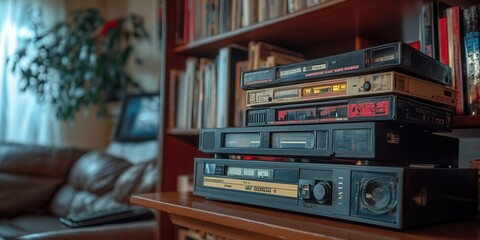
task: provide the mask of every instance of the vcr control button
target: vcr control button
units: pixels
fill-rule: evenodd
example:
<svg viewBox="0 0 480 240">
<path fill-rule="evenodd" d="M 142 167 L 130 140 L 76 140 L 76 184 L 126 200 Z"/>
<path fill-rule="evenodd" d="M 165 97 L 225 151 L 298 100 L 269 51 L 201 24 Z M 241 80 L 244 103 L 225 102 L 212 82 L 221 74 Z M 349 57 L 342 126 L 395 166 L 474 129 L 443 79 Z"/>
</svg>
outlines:
<svg viewBox="0 0 480 240">
<path fill-rule="evenodd" d="M 331 200 L 331 186 L 329 182 L 325 181 L 320 181 L 314 186 L 313 193 L 313 194 L 318 203 L 325 203 Z"/>
</svg>

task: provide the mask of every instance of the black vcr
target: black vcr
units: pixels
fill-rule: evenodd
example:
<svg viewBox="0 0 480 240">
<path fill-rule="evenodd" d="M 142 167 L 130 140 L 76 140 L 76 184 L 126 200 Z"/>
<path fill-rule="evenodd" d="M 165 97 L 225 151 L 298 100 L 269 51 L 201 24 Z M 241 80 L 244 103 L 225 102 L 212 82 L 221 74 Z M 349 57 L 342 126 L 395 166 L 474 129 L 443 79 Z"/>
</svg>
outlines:
<svg viewBox="0 0 480 240">
<path fill-rule="evenodd" d="M 222 155 L 242 155 L 277 156 L 298 159 L 303 158 L 329 160 L 333 163 L 338 159 L 365 160 L 385 164 L 426 164 L 444 167 L 458 167 L 459 143 L 457 138 L 444 136 L 423 132 L 416 129 L 403 128 L 390 124 L 385 124 L 373 122 L 363 123 L 345 123 L 255 127 L 232 128 L 200 129 L 199 148 L 201 152 Z"/>
<path fill-rule="evenodd" d="M 215 200 L 227 201 L 334 218 L 353 221 L 398 229 L 408 227 L 467 218 L 476 214 L 478 196 L 476 171 L 469 169 L 392 167 L 302 163 L 233 160 L 195 158 L 194 194 Z"/>
<path fill-rule="evenodd" d="M 255 89 L 285 85 L 310 81 L 317 79 L 326 79 L 338 76 L 347 76 L 385 70 L 395 70 L 414 75 L 439 84 L 451 86 L 452 82 L 451 71 L 449 67 L 415 49 L 407 44 L 402 42 L 392 43 L 326 57 L 280 66 L 253 70 L 243 72 L 241 76 L 241 87 L 244 89 Z"/>
</svg>

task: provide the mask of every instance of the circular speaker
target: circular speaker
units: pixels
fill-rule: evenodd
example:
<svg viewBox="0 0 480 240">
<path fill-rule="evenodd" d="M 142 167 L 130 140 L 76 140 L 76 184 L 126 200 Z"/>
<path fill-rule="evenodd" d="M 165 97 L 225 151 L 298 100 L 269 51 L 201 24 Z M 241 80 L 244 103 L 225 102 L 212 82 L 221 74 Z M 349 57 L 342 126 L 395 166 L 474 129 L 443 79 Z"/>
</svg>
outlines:
<svg viewBox="0 0 480 240">
<path fill-rule="evenodd" d="M 362 205 L 373 213 L 376 214 L 382 214 L 390 212 L 395 208 L 397 202 L 396 197 L 396 192 L 395 185 L 391 182 L 386 180 L 378 179 L 370 179 L 362 183 L 360 195 Z"/>
</svg>

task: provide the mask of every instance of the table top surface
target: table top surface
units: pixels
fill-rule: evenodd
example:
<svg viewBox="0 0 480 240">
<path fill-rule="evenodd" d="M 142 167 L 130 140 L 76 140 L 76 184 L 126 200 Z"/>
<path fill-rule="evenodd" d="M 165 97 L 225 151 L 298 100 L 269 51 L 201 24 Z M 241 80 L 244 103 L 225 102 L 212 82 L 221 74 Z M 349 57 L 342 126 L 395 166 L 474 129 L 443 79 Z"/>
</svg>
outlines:
<svg viewBox="0 0 480 240">
<path fill-rule="evenodd" d="M 386 239 L 390 240 L 399 239 L 480 239 L 480 222 L 478 218 L 455 222 L 444 223 L 401 230 L 390 229 L 335 219 L 295 213 L 233 203 L 209 200 L 202 197 L 196 196 L 191 193 L 165 192 L 137 195 L 132 196 L 131 203 L 151 208 L 159 211 L 226 226 L 238 228 L 249 231 L 257 231 L 272 236 L 290 238 L 294 236 L 298 239 Z"/>
</svg>

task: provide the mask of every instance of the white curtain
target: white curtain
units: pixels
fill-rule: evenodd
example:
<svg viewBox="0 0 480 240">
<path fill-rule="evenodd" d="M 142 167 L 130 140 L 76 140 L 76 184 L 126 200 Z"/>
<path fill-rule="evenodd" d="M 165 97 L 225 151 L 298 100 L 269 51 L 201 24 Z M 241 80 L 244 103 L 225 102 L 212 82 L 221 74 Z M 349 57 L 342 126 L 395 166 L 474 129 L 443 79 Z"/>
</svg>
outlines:
<svg viewBox="0 0 480 240">
<path fill-rule="evenodd" d="M 38 102 L 34 95 L 28 92 L 19 92 L 18 77 L 10 71 L 11 67 L 7 65 L 6 60 L 8 57 L 13 55 L 21 40 L 31 34 L 28 24 L 32 17 L 41 18 L 45 28 L 51 27 L 54 23 L 66 19 L 65 6 L 64 0 L 0 0 L 0 141 L 16 142 L 21 143 L 47 145 L 58 146 L 68 144 L 63 140 L 61 122 L 55 118 L 53 110 L 49 104 Z"/>
</svg>

